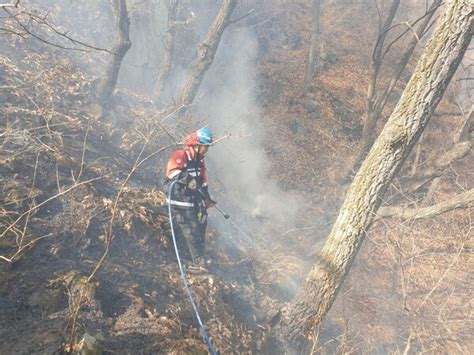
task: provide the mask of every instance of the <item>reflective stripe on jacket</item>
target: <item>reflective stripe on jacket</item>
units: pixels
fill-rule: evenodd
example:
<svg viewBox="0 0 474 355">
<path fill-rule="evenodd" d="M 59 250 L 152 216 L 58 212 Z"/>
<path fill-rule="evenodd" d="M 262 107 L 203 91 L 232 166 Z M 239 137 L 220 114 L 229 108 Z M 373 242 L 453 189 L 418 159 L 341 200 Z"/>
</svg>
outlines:
<svg viewBox="0 0 474 355">
<path fill-rule="evenodd" d="M 204 158 L 196 159 L 195 158 L 192 151 L 186 149 L 173 152 L 168 162 L 166 171 L 167 183 L 166 190 L 168 193 L 169 182 L 176 179 L 180 181 L 174 184 L 171 201 L 166 201 L 177 207 L 185 208 L 189 208 L 200 205 L 203 200 L 203 196 L 199 193 L 199 189 L 203 189 L 207 194 L 207 179 L 206 168 Z M 197 189 L 193 190 L 187 188 L 187 185 L 191 179 L 195 179 L 197 184 Z"/>
</svg>

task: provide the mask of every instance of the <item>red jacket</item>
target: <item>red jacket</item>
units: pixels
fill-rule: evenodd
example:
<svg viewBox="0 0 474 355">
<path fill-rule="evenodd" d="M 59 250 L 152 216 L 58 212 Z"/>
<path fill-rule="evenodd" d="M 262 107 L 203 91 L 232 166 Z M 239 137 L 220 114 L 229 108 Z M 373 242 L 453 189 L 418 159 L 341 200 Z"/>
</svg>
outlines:
<svg viewBox="0 0 474 355">
<path fill-rule="evenodd" d="M 192 150 L 187 147 L 185 149 L 173 152 L 168 162 L 166 171 L 167 181 L 167 186 L 165 190 L 168 196 L 170 192 L 169 188 L 173 185 L 173 191 L 171 191 L 171 199 L 167 199 L 169 203 L 179 208 L 188 208 L 201 206 L 205 206 L 205 200 L 212 200 L 208 192 L 206 166 L 203 157 L 197 157 Z M 196 185 L 192 188 L 188 188 L 193 179 Z M 175 184 L 171 182 L 177 180 Z"/>
<path fill-rule="evenodd" d="M 207 181 L 208 181 L 205 162 L 203 158 L 196 158 L 194 153 L 191 149 L 185 148 L 184 150 L 180 150 L 173 152 L 169 160 L 167 165 L 166 174 L 167 178 L 171 180 L 184 171 L 190 175 L 194 177 L 201 177 L 202 187 L 207 186 Z"/>
</svg>

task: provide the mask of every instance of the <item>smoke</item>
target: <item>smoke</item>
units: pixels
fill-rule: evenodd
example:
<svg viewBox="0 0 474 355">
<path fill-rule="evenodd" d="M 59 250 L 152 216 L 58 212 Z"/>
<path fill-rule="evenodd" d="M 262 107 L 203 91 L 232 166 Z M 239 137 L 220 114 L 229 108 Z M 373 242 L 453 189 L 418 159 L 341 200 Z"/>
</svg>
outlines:
<svg viewBox="0 0 474 355">
<path fill-rule="evenodd" d="M 212 65 L 206 74 L 192 108 L 192 120 L 187 117 L 179 122 L 165 122 L 178 138 L 193 130 L 206 126 L 212 130 L 217 138 L 230 135 L 228 139 L 221 140 L 208 152 L 207 161 L 210 179 L 210 190 L 221 206 L 231 210 L 233 217 L 250 226 L 256 232 L 263 225 L 280 225 L 284 228 L 292 228 L 298 208 L 295 198 L 278 187 L 269 177 L 270 161 L 264 147 L 267 142 L 279 137 L 268 137 L 261 119 L 262 112 L 258 101 L 256 59 L 259 50 L 255 27 L 246 27 L 239 24 L 230 26 L 225 30 Z M 120 85 L 149 95 L 155 84 L 164 50 L 162 39 L 166 29 L 167 19 L 166 7 L 159 3 L 147 4 L 132 1 L 129 10 L 132 47 L 126 57 L 120 75 Z M 173 67 L 160 101 L 169 104 L 178 97 L 194 62 L 198 46 L 206 34 L 220 6 L 219 2 L 189 2 L 183 1 L 178 9 Z M 226 223 L 216 223 L 215 226 L 223 236 L 232 226 Z"/>
<path fill-rule="evenodd" d="M 210 225 L 218 231 L 220 241 L 231 248 L 246 252 L 250 246 L 254 255 L 262 259 L 260 254 L 274 249 L 278 242 L 274 234 L 282 234 L 286 230 L 294 228 L 298 212 L 297 198 L 291 193 L 285 191 L 268 175 L 272 164 L 268 154 L 273 148 L 271 142 L 280 138 L 268 135 L 268 129 L 263 125 L 262 110 L 259 104 L 257 58 L 260 51 L 255 26 L 245 26 L 239 23 L 227 28 L 222 37 L 213 62 L 205 77 L 192 107 L 191 114 L 178 122 L 171 120 L 165 122 L 168 128 L 173 130 L 178 139 L 191 131 L 205 126 L 213 131 L 216 138 L 228 136 L 211 148 L 206 158 L 209 176 L 211 196 L 218 201 L 219 206 L 231 215 L 231 224 L 216 212 L 211 212 Z M 175 52 L 172 71 L 165 87 L 164 97 L 159 100 L 169 104 L 178 97 L 194 62 L 198 46 L 206 34 L 219 8 L 220 2 L 184 2 L 178 10 Z M 144 92 L 151 90 L 154 83 L 150 78 L 157 78 L 164 49 L 162 42 L 152 43 L 157 37 L 148 35 L 150 24 L 136 21 L 141 15 L 131 14 L 131 38 L 133 45 L 126 59 L 126 64 L 121 71 L 120 84 Z M 154 31 L 163 35 L 166 27 L 166 13 L 163 7 L 159 11 L 152 12 Z M 141 88 L 136 88 L 137 79 L 145 76 L 149 79 L 141 81 Z M 237 8 L 234 18 L 240 16 L 243 9 Z M 289 288 L 296 289 L 291 280 L 287 280 Z M 280 245 L 280 250 L 288 251 L 288 245 Z M 159 48 L 159 52 L 150 52 L 150 48 Z M 143 68 L 148 68 L 148 72 L 143 73 Z"/>
<path fill-rule="evenodd" d="M 258 48 L 257 40 L 251 30 L 244 28 L 234 31 L 230 30 L 223 37 L 213 66 L 207 75 L 201 89 L 203 95 L 197 103 L 197 111 L 199 116 L 208 117 L 209 127 L 216 132 L 216 136 L 230 134 L 229 139 L 222 140 L 214 147 L 209 155 L 209 165 L 216 178 L 221 181 L 244 211 L 248 211 L 252 216 L 270 218 L 279 220 L 286 219 L 292 220 L 296 211 L 294 198 L 287 195 L 277 187 L 276 183 L 269 178 L 270 161 L 264 149 L 264 143 L 267 138 L 265 130 L 261 123 L 261 110 L 256 99 L 255 58 Z"/>
<path fill-rule="evenodd" d="M 297 197 L 281 189 L 269 174 L 272 162 L 268 155 L 272 148 L 272 141 L 278 140 L 279 136 L 270 136 L 262 121 L 262 110 L 258 102 L 257 58 L 259 47 L 255 27 L 246 27 L 240 23 L 228 27 L 225 31 L 210 69 L 206 74 L 192 109 L 193 119 L 188 122 L 166 122 L 180 139 L 186 133 L 204 126 L 210 128 L 217 138 L 229 135 L 227 139 L 220 140 L 210 151 L 207 158 L 211 194 L 231 216 L 234 226 L 213 213 L 211 217 L 211 224 L 227 242 L 242 250 L 242 245 L 234 245 L 244 241 L 246 245 L 253 244 L 255 251 L 274 248 L 276 240 L 268 233 L 293 229 L 298 213 Z M 166 8 L 163 2 L 128 1 L 132 47 L 127 54 L 121 68 L 118 87 L 152 96 L 164 51 L 163 40 L 167 22 Z M 165 88 L 164 101 L 168 103 L 177 98 L 194 61 L 198 46 L 204 37 L 220 6 L 218 2 L 183 2 L 178 12 L 178 26 L 173 68 Z M 90 44 L 108 49 L 112 48 L 118 33 L 109 2 L 104 0 L 85 6 L 64 0 L 55 3 L 59 14 L 54 18 L 61 19 L 60 13 L 64 13 L 64 18 L 76 20 L 69 23 L 57 23 Z M 85 63 L 89 72 L 99 76 L 110 54 L 92 52 L 78 57 L 78 63 Z M 50 1 L 44 0 L 45 8 L 55 5 Z M 228 237 L 238 233 L 240 238 Z M 258 246 L 253 243 L 258 236 Z M 240 230 L 236 230 L 235 225 L 239 226 Z"/>
<path fill-rule="evenodd" d="M 231 210 L 234 220 L 242 226 L 246 227 L 247 235 L 238 234 L 248 242 L 248 234 L 257 234 L 263 226 L 281 226 L 281 228 L 291 228 L 298 210 L 295 197 L 279 188 L 269 175 L 271 162 L 264 147 L 266 142 L 273 140 L 279 137 L 268 137 L 261 119 L 262 111 L 257 100 L 256 57 L 258 50 L 258 40 L 252 28 L 237 28 L 230 26 L 223 35 L 214 61 L 204 80 L 196 100 L 196 116 L 204 120 L 204 124 L 213 131 L 217 137 L 231 135 L 228 139 L 220 140 L 208 153 L 207 162 L 209 167 L 210 189 L 221 205 Z M 216 222 L 212 224 L 222 236 L 235 234 L 235 229 L 231 224 Z M 267 248 L 276 242 L 264 237 L 259 240 L 261 248 Z M 234 233 L 229 233 L 229 229 L 234 229 Z M 236 243 L 234 237 L 231 242 Z M 214 220 L 221 217 L 216 216 Z"/>
</svg>

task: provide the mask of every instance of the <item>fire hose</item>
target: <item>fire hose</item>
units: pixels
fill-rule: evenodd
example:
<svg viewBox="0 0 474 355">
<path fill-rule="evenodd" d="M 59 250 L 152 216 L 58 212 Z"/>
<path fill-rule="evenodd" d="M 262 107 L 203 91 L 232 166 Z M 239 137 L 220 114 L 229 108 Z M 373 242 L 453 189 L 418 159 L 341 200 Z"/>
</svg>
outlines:
<svg viewBox="0 0 474 355">
<path fill-rule="evenodd" d="M 203 321 L 202 321 L 199 313 L 198 308 L 189 285 L 181 260 L 176 240 L 173 223 L 171 203 L 168 204 L 168 209 L 171 231 L 173 242 L 175 252 L 180 271 L 181 277 L 192 306 L 195 316 L 198 322 L 201 334 L 208 347 L 209 352 L 213 355 L 217 355 L 217 352 L 209 336 L 206 331 Z M 170 202 L 172 199 L 171 197 L 174 185 L 177 181 L 176 180 L 171 182 L 169 190 L 169 194 L 168 198 Z"/>
</svg>

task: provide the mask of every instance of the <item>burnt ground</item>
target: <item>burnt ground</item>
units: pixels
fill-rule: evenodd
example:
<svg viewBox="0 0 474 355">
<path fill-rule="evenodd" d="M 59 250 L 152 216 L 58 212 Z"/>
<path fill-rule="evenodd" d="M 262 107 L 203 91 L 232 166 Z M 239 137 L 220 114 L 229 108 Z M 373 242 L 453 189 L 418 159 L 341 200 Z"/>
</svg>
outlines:
<svg viewBox="0 0 474 355">
<path fill-rule="evenodd" d="M 173 147 L 158 153 L 153 149 L 165 146 L 168 138 L 152 123 L 156 108 L 145 98 L 118 92 L 114 113 L 101 120 L 95 119 L 91 79 L 61 53 L 56 58 L 54 52 L 29 54 L 25 47 L 25 56 L 13 60 L 0 55 L 1 84 L 15 85 L 19 82 L 33 82 L 22 90 L 0 91 L 1 101 L 7 103 L 2 109 L 0 145 L 0 257 L 0 354 L 62 353 L 72 344 L 78 351 L 82 340 L 92 339 L 104 353 L 205 353 L 207 348 L 201 337 L 190 303 L 184 290 L 170 237 L 169 223 L 157 167 L 162 165 Z M 253 262 L 237 244 L 228 244 L 210 227 L 208 248 L 213 264 L 206 269 L 187 265 L 186 269 L 203 319 L 215 346 L 223 353 L 257 352 L 263 340 L 268 314 L 275 311 L 275 299 L 264 296 L 259 287 Z M 127 175 L 132 172 L 138 156 L 142 159 L 150 154 L 154 157 L 136 170 L 128 182 Z M 39 72 L 19 69 L 32 66 L 44 69 Z"/>
<path fill-rule="evenodd" d="M 184 292 L 173 250 L 164 209 L 158 209 L 158 214 L 148 213 L 145 221 L 132 214 L 127 227 L 115 229 L 109 256 L 94 280 L 90 296 L 82 307 L 78 323 L 78 334 L 88 333 L 103 340 L 102 346 L 106 353 L 167 353 L 174 350 L 205 352 L 190 304 Z M 68 336 L 69 313 L 78 279 L 89 274 L 104 251 L 104 230 L 100 215 L 90 219 L 83 235 L 79 236 L 68 233 L 53 236 L 40 241 L 19 260 L 11 264 L 2 264 L 0 276 L 2 280 L 0 309 L 3 316 L 0 328 L 2 342 L 0 353 L 60 353 Z M 223 351 L 245 352 L 255 348 L 262 333 L 259 323 L 264 324 L 263 313 L 256 305 L 259 296 L 254 285 L 255 277 L 251 261 L 241 259 L 236 251 L 219 245 L 219 238 L 215 235 L 209 247 L 214 262 L 208 270 L 187 264 L 187 273 L 208 331 L 217 347 Z M 64 204 L 62 208 L 49 206 L 48 217 L 41 221 L 46 224 L 66 219 Z M 162 195 L 158 195 L 156 205 L 162 204 Z M 134 196 L 134 206 L 140 206 L 140 201 Z M 132 189 L 126 195 L 134 194 Z"/>
</svg>

